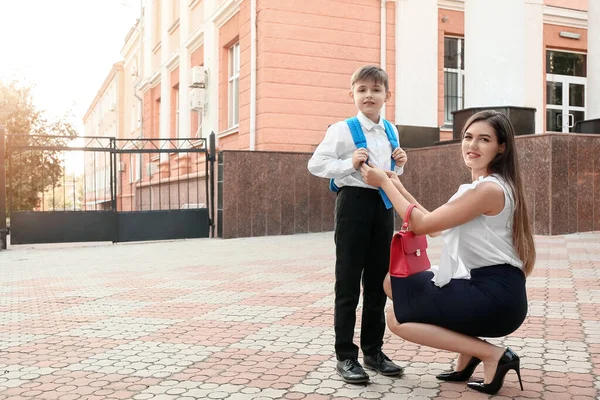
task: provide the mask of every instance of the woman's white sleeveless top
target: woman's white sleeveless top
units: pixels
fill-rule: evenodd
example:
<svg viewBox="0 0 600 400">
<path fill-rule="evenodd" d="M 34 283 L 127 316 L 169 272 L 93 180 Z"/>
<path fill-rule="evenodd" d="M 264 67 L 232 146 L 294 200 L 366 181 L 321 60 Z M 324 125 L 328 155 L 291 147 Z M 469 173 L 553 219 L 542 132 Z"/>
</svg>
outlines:
<svg viewBox="0 0 600 400">
<path fill-rule="evenodd" d="M 466 223 L 442 232 L 444 242 L 439 266 L 431 266 L 435 276 L 432 280 L 436 286 L 442 287 L 453 279 L 470 279 L 470 270 L 483 267 L 501 264 L 509 264 L 522 269 L 523 263 L 519 258 L 513 245 L 512 234 L 514 203 L 512 192 L 510 188 L 500 176 L 494 174 L 486 177 L 482 177 L 473 183 L 461 185 L 456 193 L 448 201 L 449 203 L 469 190 L 474 189 L 483 182 L 493 182 L 499 185 L 504 191 L 505 202 L 503 210 L 499 214 L 492 216 L 481 215 Z"/>
</svg>

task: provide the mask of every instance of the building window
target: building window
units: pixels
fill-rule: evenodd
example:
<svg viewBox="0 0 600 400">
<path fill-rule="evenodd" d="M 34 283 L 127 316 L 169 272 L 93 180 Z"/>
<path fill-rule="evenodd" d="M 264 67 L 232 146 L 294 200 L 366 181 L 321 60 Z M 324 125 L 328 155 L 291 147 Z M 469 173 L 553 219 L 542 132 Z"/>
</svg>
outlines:
<svg viewBox="0 0 600 400">
<path fill-rule="evenodd" d="M 239 83 L 240 61 L 240 47 L 238 42 L 229 49 L 229 67 L 228 90 L 228 97 L 229 103 L 228 107 L 229 113 L 228 124 L 228 128 L 232 128 L 238 125 L 239 121 Z"/>
<path fill-rule="evenodd" d="M 129 168 L 129 177 L 130 183 L 136 182 L 139 181 L 141 174 L 141 167 L 140 154 L 136 154 L 130 153 L 130 157 L 129 159 L 130 163 Z"/>
<path fill-rule="evenodd" d="M 453 122 L 453 116 L 452 112 L 464 108 L 464 38 L 444 37 L 444 126 L 452 126 Z"/>
<path fill-rule="evenodd" d="M 129 176 L 129 183 L 133 183 L 134 181 L 134 173 L 135 169 L 134 156 L 133 154 L 129 154 L 129 164 L 128 168 Z"/>
<path fill-rule="evenodd" d="M 586 105 L 587 77 L 587 58 L 585 54 L 576 53 L 553 50 L 546 50 L 546 131 L 567 133 L 574 132 L 576 123 L 586 119 Z"/>
</svg>

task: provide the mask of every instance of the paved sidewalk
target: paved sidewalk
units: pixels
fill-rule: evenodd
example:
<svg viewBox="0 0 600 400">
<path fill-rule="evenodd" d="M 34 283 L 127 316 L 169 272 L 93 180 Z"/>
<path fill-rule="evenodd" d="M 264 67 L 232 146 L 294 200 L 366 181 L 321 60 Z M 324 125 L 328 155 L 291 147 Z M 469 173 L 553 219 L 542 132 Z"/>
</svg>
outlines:
<svg viewBox="0 0 600 400">
<path fill-rule="evenodd" d="M 371 373 L 371 385 L 347 385 L 336 376 L 332 326 L 334 245 L 331 233 L 276 237 L 226 240 L 209 239 L 137 244 L 14 246 L 0 254 L 0 400 L 25 398 L 73 400 L 78 399 L 301 399 L 366 398 L 373 399 L 488 398 L 459 384 L 439 383 L 433 375 L 452 366 L 452 354 L 406 343 L 387 334 L 385 352 L 407 369 L 403 378 L 387 378 Z M 522 358 L 525 391 L 519 391 L 515 373 L 508 373 L 506 385 L 496 398 L 596 399 L 600 391 L 600 233 L 537 238 L 538 260 L 535 272 L 528 280 L 529 316 L 521 329 L 507 339 L 491 341 L 511 346 Z M 431 259 L 439 259 L 440 241 L 431 241 Z M 482 377 L 481 366 L 474 377 Z"/>
</svg>

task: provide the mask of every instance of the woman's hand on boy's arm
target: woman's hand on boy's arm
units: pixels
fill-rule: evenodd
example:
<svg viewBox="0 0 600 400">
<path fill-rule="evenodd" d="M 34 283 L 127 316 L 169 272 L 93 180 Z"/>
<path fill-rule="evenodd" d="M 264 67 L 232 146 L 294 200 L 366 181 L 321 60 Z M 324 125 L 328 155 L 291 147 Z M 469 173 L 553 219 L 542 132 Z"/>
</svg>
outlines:
<svg viewBox="0 0 600 400">
<path fill-rule="evenodd" d="M 403 166 L 406 164 L 407 160 L 407 154 L 402 148 L 398 147 L 392 151 L 392 157 L 395 161 L 398 166 Z"/>
<path fill-rule="evenodd" d="M 410 204 L 415 204 L 419 210 L 425 214 L 431 213 L 421 205 L 418 202 L 405 188 L 400 180 L 398 175 L 393 171 L 385 171 L 387 175 L 390 179 L 396 188 L 405 199 L 407 199 Z M 435 237 L 441 235 L 441 232 L 437 231 L 439 232 L 435 232 L 427 233 L 431 237 Z"/>
<path fill-rule="evenodd" d="M 376 187 L 381 187 L 385 181 L 389 179 L 385 171 L 375 166 L 370 164 L 369 162 L 364 162 L 361 167 L 361 174 L 364 182 L 369 185 Z"/>
</svg>

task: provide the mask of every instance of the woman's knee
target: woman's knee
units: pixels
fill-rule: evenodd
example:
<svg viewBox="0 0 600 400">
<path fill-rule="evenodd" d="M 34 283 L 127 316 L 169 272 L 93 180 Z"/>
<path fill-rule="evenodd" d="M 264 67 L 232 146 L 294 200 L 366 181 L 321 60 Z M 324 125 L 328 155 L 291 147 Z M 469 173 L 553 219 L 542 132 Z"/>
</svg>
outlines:
<svg viewBox="0 0 600 400">
<path fill-rule="evenodd" d="M 395 334 L 400 337 L 402 337 L 402 328 L 403 322 L 399 321 L 398 320 L 394 311 L 393 307 L 392 307 L 388 309 L 387 314 L 387 325 L 390 330 L 391 331 Z"/>
<path fill-rule="evenodd" d="M 397 318 L 396 314 L 393 307 L 389 307 L 387 311 L 386 320 L 388 327 L 393 328 L 391 327 L 396 327 L 402 324 Z"/>
</svg>

